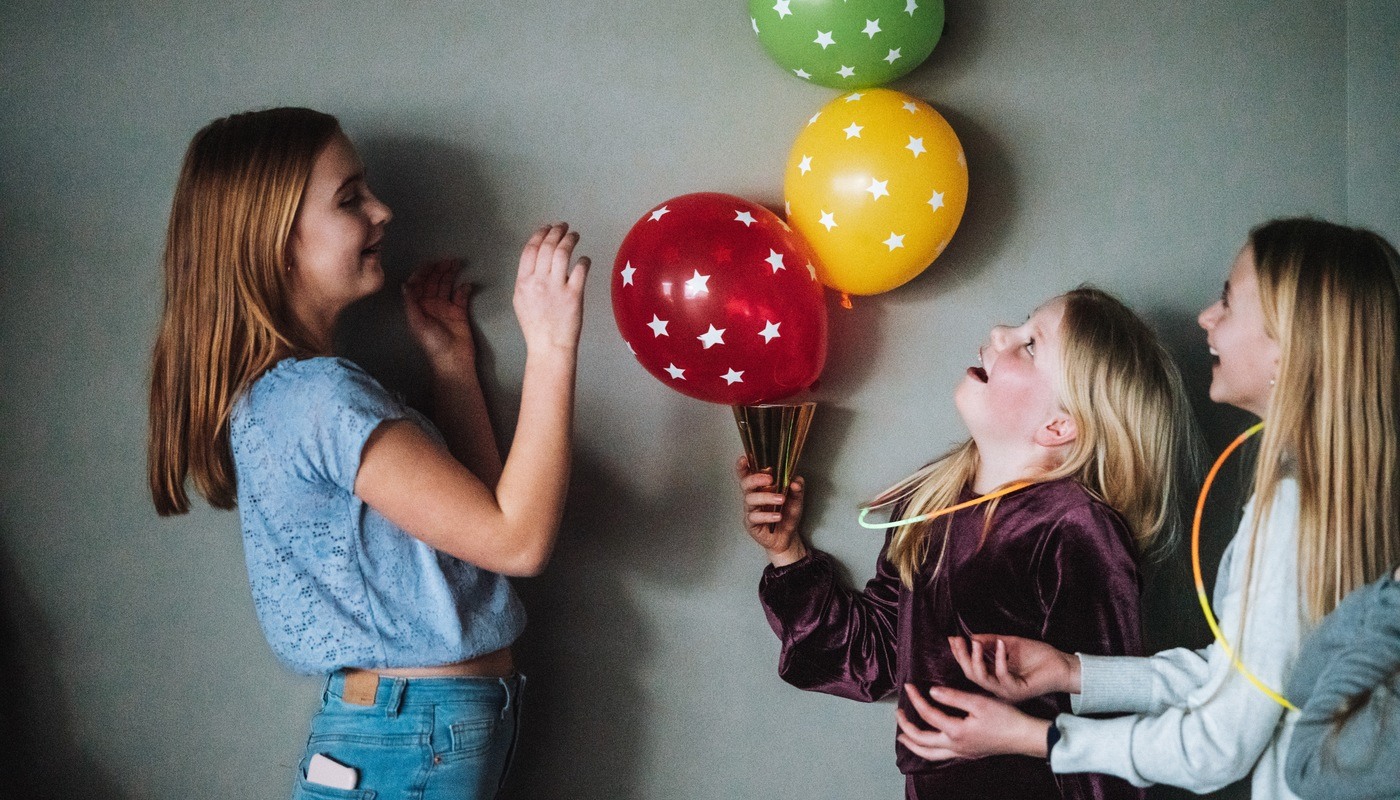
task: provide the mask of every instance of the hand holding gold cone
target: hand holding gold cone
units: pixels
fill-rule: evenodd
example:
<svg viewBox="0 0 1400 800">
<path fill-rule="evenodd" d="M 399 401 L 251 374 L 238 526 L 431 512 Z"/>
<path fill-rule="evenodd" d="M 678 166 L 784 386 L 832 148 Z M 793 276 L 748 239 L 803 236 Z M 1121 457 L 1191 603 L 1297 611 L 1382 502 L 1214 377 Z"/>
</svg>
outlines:
<svg viewBox="0 0 1400 800">
<path fill-rule="evenodd" d="M 736 405 L 732 407 L 750 468 L 754 472 L 768 471 L 773 477 L 772 491 L 787 496 L 814 414 L 816 405 L 813 401 L 791 404 Z"/>
</svg>

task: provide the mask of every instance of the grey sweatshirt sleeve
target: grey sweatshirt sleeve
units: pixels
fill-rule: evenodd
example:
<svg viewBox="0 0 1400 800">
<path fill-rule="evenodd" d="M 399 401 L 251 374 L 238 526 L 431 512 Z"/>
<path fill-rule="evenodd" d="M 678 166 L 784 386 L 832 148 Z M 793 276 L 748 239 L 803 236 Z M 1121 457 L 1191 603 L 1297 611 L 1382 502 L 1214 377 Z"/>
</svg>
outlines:
<svg viewBox="0 0 1400 800">
<path fill-rule="evenodd" d="M 1302 797 L 1335 800 L 1393 797 L 1400 793 L 1400 662 L 1400 585 L 1391 575 L 1346 597 L 1305 646 L 1290 690 L 1303 709 L 1292 739 L 1284 772 L 1290 788 Z M 1340 727 L 1335 721 L 1341 708 L 1368 693 L 1369 697 Z"/>
<path fill-rule="evenodd" d="M 1237 673 L 1231 655 L 1216 643 L 1200 651 L 1174 650 L 1143 659 L 1081 657 L 1083 694 L 1075 710 L 1090 713 L 1115 710 L 1137 712 L 1112 719 L 1094 719 L 1062 714 L 1055 721 L 1063 736 L 1051 753 L 1054 772 L 1099 772 L 1115 775 L 1142 787 L 1159 782 L 1199 792 L 1213 791 L 1248 775 L 1277 736 L 1284 709 Z M 1221 571 L 1216 595 L 1221 628 L 1234 643 L 1243 617 L 1248 618 L 1240 651 L 1248 668 L 1266 684 L 1280 690 L 1297 654 L 1303 626 L 1298 600 L 1296 558 L 1297 484 L 1281 482 L 1255 551 L 1248 605 L 1243 599 L 1251 514 L 1247 513 Z"/>
</svg>

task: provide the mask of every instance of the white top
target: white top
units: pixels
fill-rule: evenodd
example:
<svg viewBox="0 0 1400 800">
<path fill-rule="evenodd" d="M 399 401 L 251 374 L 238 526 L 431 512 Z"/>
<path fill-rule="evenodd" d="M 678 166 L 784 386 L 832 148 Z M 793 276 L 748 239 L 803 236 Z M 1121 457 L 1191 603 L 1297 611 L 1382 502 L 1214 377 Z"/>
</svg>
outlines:
<svg viewBox="0 0 1400 800">
<path fill-rule="evenodd" d="M 1055 719 L 1063 737 L 1052 751 L 1051 767 L 1056 773 L 1099 772 L 1121 777 L 1140 787 L 1160 782 L 1201 793 L 1217 790 L 1253 772 L 1253 800 L 1295 799 L 1285 782 L 1284 763 L 1297 712 L 1288 712 L 1240 675 L 1223 649 L 1216 642 L 1200 650 L 1177 648 L 1143 658 L 1080 655 L 1082 694 L 1071 697 L 1074 714 L 1129 713 L 1107 720 L 1065 714 Z M 1273 690 L 1281 692 L 1296 659 L 1305 632 L 1297 570 L 1298 487 L 1288 478 L 1278 485 L 1267 523 L 1256 547 L 1242 649 L 1238 638 L 1254 505 L 1251 498 L 1236 534 L 1225 551 L 1217 578 L 1214 605 L 1221 629 L 1248 669 Z"/>
</svg>

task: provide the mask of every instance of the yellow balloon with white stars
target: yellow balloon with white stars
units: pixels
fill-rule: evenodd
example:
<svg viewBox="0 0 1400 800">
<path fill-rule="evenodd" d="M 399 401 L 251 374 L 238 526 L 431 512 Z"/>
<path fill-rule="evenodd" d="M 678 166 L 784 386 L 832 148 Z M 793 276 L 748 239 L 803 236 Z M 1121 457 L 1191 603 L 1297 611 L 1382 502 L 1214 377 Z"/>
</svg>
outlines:
<svg viewBox="0 0 1400 800">
<path fill-rule="evenodd" d="M 839 96 L 812 117 L 794 143 L 784 177 L 787 220 L 808 242 L 819 258 L 818 276 L 823 284 L 843 293 L 859 295 L 879 294 L 904 284 L 925 270 L 947 247 L 961 219 L 967 201 L 968 175 L 965 153 L 953 129 L 937 111 L 921 100 L 889 89 L 871 89 Z"/>
</svg>

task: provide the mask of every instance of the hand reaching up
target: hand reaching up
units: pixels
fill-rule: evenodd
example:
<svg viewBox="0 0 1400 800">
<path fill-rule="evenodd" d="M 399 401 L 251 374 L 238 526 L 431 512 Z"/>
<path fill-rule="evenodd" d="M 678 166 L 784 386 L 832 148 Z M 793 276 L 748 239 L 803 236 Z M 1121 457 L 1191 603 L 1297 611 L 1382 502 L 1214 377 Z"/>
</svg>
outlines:
<svg viewBox="0 0 1400 800">
<path fill-rule="evenodd" d="M 552 348 L 573 351 L 577 348 L 581 330 L 583 290 L 591 261 L 586 256 L 571 264 L 572 252 L 579 239 L 578 232 L 570 232 L 566 223 L 558 223 L 536 230 L 522 251 L 513 302 L 527 344 L 527 352 Z"/>
</svg>

